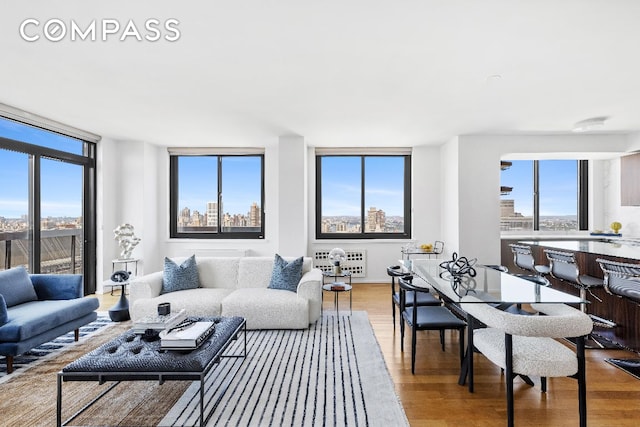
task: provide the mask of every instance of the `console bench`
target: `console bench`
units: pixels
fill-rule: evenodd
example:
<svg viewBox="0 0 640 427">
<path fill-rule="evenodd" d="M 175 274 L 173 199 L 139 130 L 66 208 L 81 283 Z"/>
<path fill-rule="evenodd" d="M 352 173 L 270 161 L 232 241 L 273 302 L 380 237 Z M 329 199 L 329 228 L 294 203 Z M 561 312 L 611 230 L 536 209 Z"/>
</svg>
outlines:
<svg viewBox="0 0 640 427">
<path fill-rule="evenodd" d="M 215 332 L 194 351 L 168 351 L 160 350 L 160 341 L 144 341 L 141 336 L 129 331 L 108 342 L 64 367 L 57 375 L 57 426 L 65 425 L 74 419 L 115 387 L 122 381 L 143 381 L 156 380 L 161 384 L 170 380 L 200 381 L 200 425 L 204 426 L 207 421 L 204 416 L 204 382 L 207 375 L 222 357 L 246 357 L 246 320 L 241 317 L 217 317 L 197 319 L 216 322 Z M 104 391 L 64 422 L 62 420 L 62 384 L 67 381 L 97 381 L 101 384 L 108 382 L 115 382 Z M 238 336 L 240 332 L 244 332 L 244 345 L 242 354 L 225 355 L 225 351 Z M 220 393 L 209 416 L 212 414 L 226 389 Z"/>
</svg>

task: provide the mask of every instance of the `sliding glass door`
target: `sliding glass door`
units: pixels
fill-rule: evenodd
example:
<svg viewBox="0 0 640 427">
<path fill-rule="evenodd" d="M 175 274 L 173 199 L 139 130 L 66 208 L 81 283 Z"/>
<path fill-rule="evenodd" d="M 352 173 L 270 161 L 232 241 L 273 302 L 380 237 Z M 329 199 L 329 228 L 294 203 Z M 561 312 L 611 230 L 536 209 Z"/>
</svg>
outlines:
<svg viewBox="0 0 640 427">
<path fill-rule="evenodd" d="M 30 239 L 32 234 L 29 204 L 29 190 L 30 186 L 29 173 L 32 157 L 24 153 L 15 152 L 0 148 L 0 255 L 2 262 L 0 269 L 7 269 L 21 265 L 29 268 L 29 261 L 32 257 Z"/>
<path fill-rule="evenodd" d="M 23 265 L 30 273 L 78 274 L 84 275 L 84 293 L 95 293 L 95 144 L 17 122 L 0 117 L 0 254 L 1 270 Z"/>
<path fill-rule="evenodd" d="M 83 273 L 83 237 L 84 231 L 83 198 L 83 166 L 42 158 L 40 165 L 40 219 L 41 228 L 40 235 L 40 272 L 46 272 L 79 274 Z"/>
</svg>

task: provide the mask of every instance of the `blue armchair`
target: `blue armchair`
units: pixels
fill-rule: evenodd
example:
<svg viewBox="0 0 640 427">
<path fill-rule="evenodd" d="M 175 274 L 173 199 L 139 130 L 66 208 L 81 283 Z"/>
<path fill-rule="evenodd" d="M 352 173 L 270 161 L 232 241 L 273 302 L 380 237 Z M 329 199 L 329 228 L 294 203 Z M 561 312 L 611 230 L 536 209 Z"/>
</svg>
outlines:
<svg viewBox="0 0 640 427">
<path fill-rule="evenodd" d="M 82 275 L 29 274 L 23 267 L 18 267 L 0 272 L 0 354 L 6 357 L 7 373 L 13 372 L 13 358 L 57 337 L 75 329 L 75 340 L 79 338 L 78 328 L 93 321 L 97 318 L 98 299 L 94 298 L 83 298 Z"/>
</svg>

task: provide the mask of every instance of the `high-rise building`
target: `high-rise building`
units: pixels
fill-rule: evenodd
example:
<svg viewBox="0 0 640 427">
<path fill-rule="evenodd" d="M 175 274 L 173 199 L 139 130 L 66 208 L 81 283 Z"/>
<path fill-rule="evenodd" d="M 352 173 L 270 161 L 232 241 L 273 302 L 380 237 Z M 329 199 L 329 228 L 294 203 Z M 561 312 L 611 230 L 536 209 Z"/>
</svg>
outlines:
<svg viewBox="0 0 640 427">
<path fill-rule="evenodd" d="M 259 227 L 261 224 L 261 210 L 257 203 L 258 202 L 253 202 L 250 208 L 249 216 L 250 218 L 249 225 L 252 227 Z"/>
<path fill-rule="evenodd" d="M 195 210 L 194 210 L 191 216 L 190 226 L 191 225 L 192 226 L 199 227 L 204 225 L 204 216 L 199 213 L 199 211 Z"/>
<path fill-rule="evenodd" d="M 376 228 L 376 223 L 377 209 L 374 207 L 370 207 L 368 212 L 367 213 L 366 233 L 367 232 L 375 232 Z"/>
<path fill-rule="evenodd" d="M 191 213 L 189 208 L 185 206 L 180 212 L 178 220 L 178 226 L 181 227 L 188 226 L 190 222 Z"/>
<path fill-rule="evenodd" d="M 501 213 L 501 217 L 511 217 L 515 216 L 514 213 L 515 212 L 514 201 L 513 199 L 501 199 L 500 203 Z"/>
<path fill-rule="evenodd" d="M 216 202 L 208 202 L 206 206 L 207 210 L 206 211 L 206 223 L 208 227 L 217 227 L 218 225 L 218 203 Z"/>
<path fill-rule="evenodd" d="M 383 210 L 379 210 L 374 207 L 370 207 L 367 213 L 367 217 L 366 232 L 381 232 L 385 231 L 386 214 Z"/>
</svg>

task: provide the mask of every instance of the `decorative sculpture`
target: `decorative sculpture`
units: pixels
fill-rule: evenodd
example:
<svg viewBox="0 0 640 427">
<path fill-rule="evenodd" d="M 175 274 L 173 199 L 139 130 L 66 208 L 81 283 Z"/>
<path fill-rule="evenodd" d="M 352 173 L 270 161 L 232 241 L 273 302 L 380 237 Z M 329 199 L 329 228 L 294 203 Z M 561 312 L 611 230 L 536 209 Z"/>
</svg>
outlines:
<svg viewBox="0 0 640 427">
<path fill-rule="evenodd" d="M 134 227 L 130 224 L 122 224 L 114 229 L 114 239 L 116 239 L 121 249 L 120 258 L 118 258 L 122 260 L 131 259 L 133 249 L 137 246 L 141 239 L 135 236 L 134 231 Z"/>
<path fill-rule="evenodd" d="M 475 286 L 475 282 L 473 279 L 477 273 L 474 267 L 477 261 L 476 257 L 470 260 L 465 257 L 458 257 L 458 253 L 454 252 L 451 260 L 440 263 L 440 267 L 445 270 L 440 273 L 441 278 L 450 280 L 453 291 L 459 296 L 461 297 L 472 291 Z"/>
</svg>

